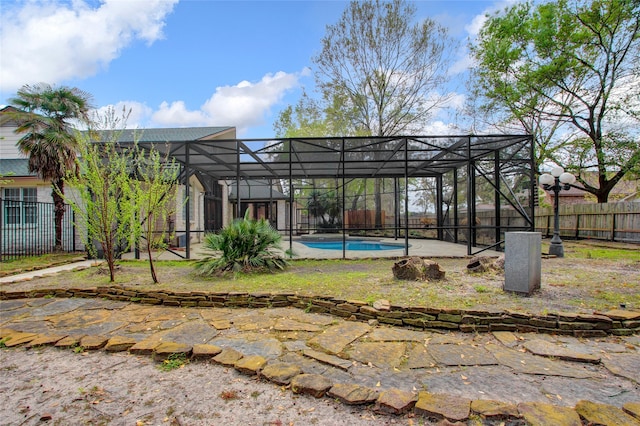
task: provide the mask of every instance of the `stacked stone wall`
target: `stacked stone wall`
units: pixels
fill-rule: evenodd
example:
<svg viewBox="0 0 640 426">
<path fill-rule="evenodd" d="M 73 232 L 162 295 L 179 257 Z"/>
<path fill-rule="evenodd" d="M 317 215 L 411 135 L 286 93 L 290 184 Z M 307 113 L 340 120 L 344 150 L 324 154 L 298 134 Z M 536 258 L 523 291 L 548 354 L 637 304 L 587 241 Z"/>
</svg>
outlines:
<svg viewBox="0 0 640 426">
<path fill-rule="evenodd" d="M 560 313 L 532 314 L 506 310 L 485 311 L 481 310 L 442 309 L 417 306 L 386 305 L 376 308 L 362 301 L 347 300 L 331 297 L 290 293 L 201 292 L 143 291 L 120 286 L 59 289 L 43 289 L 27 291 L 0 291 L 0 300 L 46 297 L 89 297 L 146 304 L 182 307 L 247 308 L 295 307 L 308 312 L 329 314 L 347 319 L 366 322 L 375 320 L 379 323 L 425 330 L 434 329 L 469 332 L 515 331 L 567 335 L 579 337 L 603 337 L 609 335 L 632 335 L 640 332 L 640 312 L 620 309 L 590 314 Z"/>
</svg>

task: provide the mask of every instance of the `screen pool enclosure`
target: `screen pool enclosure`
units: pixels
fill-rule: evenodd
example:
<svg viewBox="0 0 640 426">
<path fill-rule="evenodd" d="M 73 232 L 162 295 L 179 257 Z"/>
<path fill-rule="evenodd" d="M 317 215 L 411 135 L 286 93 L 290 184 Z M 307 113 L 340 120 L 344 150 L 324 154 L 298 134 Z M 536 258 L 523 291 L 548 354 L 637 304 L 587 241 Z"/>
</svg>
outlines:
<svg viewBox="0 0 640 426">
<path fill-rule="evenodd" d="M 426 238 L 465 244 L 469 255 L 490 248 L 502 250 L 505 231 L 533 231 L 536 187 L 532 137 L 528 135 L 451 135 L 441 136 L 351 137 L 260 139 L 192 139 L 185 137 L 163 140 L 144 137 L 137 142 L 142 148 L 151 146 L 175 159 L 181 166 L 180 179 L 189 195 L 189 177 L 196 176 L 204 189 L 204 232 L 214 232 L 221 228 L 224 214 L 241 217 L 250 208 L 255 217 L 266 217 L 283 235 L 283 246 L 292 246 L 293 239 L 305 234 L 332 233 L 346 237 L 392 237 L 403 243 L 405 256 L 409 254 L 409 238 Z M 187 220 L 184 229 L 175 229 L 176 234 L 184 237 L 186 257 L 190 258 L 191 226 Z M 190 203 L 185 203 L 185 217 L 189 217 Z"/>
</svg>

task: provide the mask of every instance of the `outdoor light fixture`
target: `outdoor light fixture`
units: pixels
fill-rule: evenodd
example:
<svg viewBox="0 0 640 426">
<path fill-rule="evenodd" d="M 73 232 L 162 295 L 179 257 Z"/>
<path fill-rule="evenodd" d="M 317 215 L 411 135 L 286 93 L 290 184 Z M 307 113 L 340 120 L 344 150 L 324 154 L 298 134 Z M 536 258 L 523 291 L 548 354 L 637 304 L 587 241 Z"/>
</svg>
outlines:
<svg viewBox="0 0 640 426">
<path fill-rule="evenodd" d="M 550 173 L 545 173 L 539 176 L 539 182 L 545 190 L 552 190 L 554 194 L 554 231 L 549 250 L 549 254 L 559 257 L 564 257 L 564 248 L 559 233 L 559 194 L 561 190 L 569 190 L 572 184 L 576 181 L 576 177 L 572 173 L 565 172 L 563 168 L 558 166 L 553 168 Z"/>
</svg>

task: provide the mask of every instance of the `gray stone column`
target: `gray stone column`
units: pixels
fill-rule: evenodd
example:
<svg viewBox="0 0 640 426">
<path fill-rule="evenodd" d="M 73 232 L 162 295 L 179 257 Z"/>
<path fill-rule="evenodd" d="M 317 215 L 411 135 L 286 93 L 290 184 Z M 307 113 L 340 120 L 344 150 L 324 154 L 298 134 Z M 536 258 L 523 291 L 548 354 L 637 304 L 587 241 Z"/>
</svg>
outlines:
<svg viewBox="0 0 640 426">
<path fill-rule="evenodd" d="M 520 294 L 529 295 L 541 286 L 541 233 L 537 232 L 507 232 L 505 235 L 505 281 L 503 289 L 507 291 L 515 292 Z"/>
</svg>

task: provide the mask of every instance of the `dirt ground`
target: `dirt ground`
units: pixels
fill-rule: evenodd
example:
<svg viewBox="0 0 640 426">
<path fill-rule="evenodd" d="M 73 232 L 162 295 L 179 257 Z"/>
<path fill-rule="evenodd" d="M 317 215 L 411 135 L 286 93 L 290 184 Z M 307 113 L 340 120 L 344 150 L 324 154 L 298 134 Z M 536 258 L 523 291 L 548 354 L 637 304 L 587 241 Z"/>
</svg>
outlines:
<svg viewBox="0 0 640 426">
<path fill-rule="evenodd" d="M 351 407 L 325 397 L 320 399 L 304 395 L 294 395 L 290 390 L 243 375 L 230 368 L 199 361 L 171 371 L 161 371 L 150 358 L 125 354 L 107 354 L 102 351 L 81 353 L 53 348 L 28 349 L 0 349 L 0 424 L 5 425 L 169 425 L 173 426 L 184 425 L 258 425 L 262 426 L 279 425 L 408 425 L 415 421 L 410 418 L 376 414 L 368 407 Z"/>
</svg>

